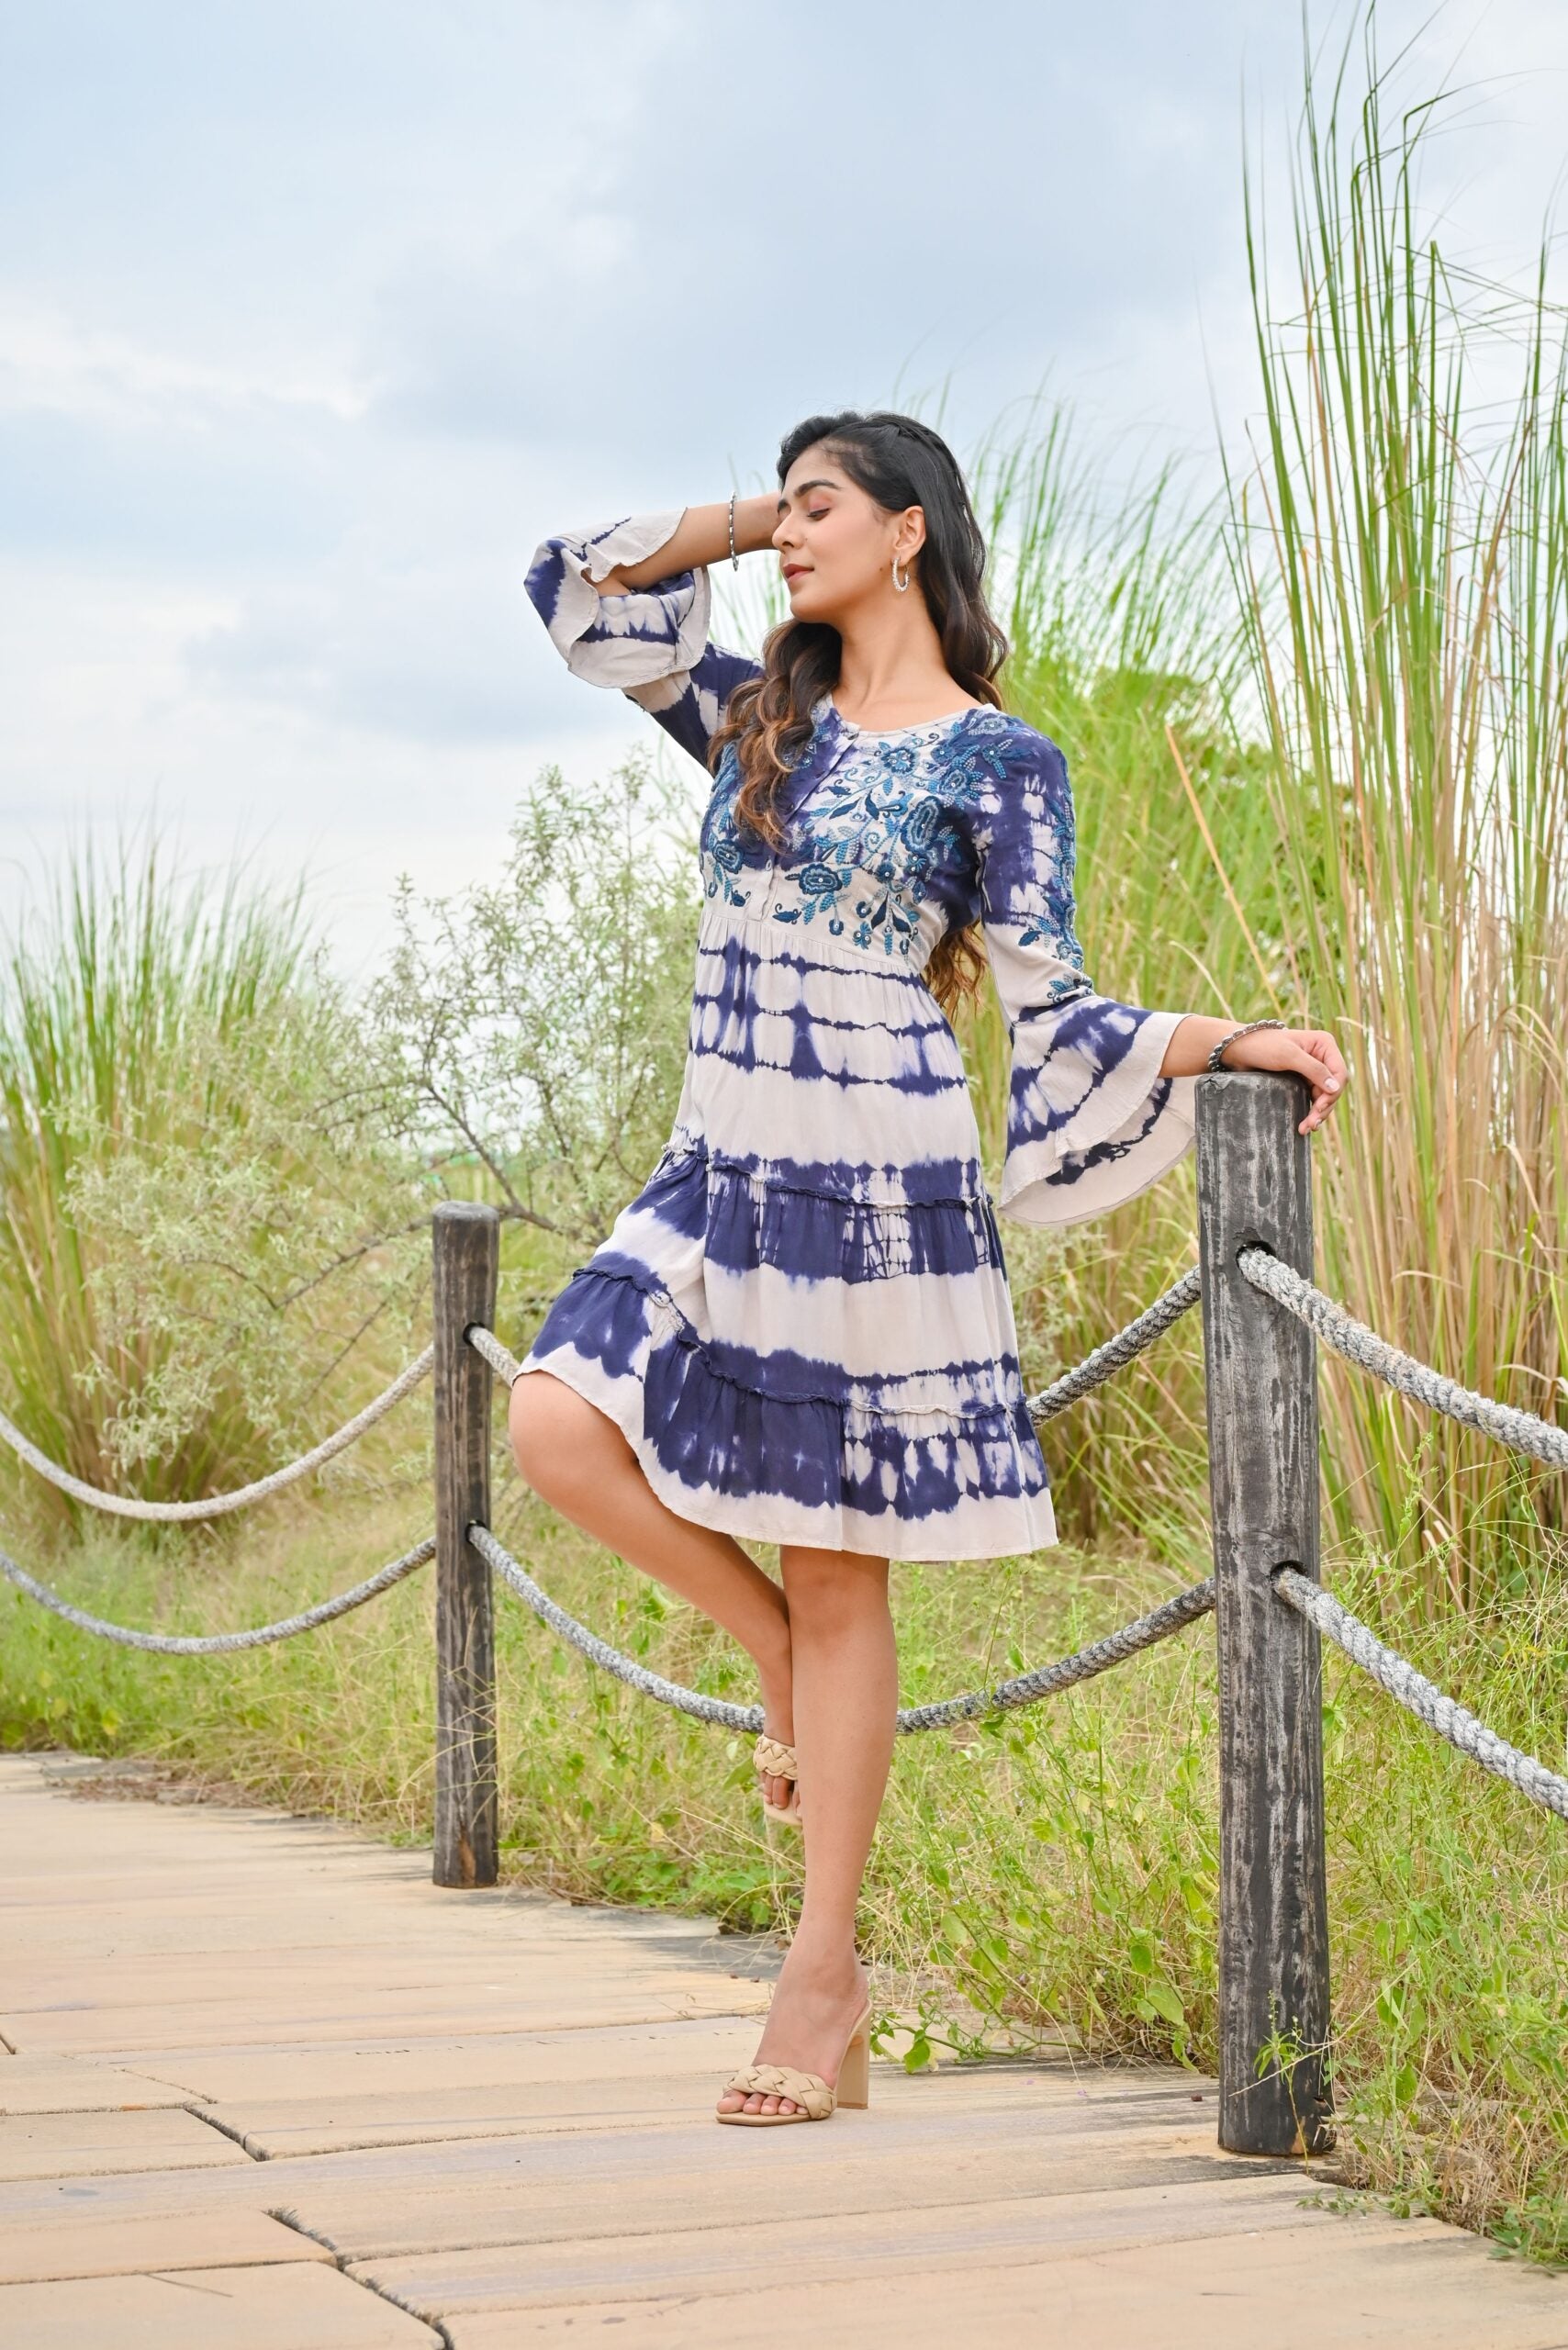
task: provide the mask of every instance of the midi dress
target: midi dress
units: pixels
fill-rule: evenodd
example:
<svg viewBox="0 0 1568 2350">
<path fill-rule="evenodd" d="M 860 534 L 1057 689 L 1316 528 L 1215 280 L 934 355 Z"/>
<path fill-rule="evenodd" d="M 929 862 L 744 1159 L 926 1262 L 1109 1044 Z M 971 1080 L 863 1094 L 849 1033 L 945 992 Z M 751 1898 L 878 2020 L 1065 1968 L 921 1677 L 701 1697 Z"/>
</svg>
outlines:
<svg viewBox="0 0 1568 2350">
<path fill-rule="evenodd" d="M 1193 1081 L 1159 1073 L 1180 1014 L 1121 1005 L 1092 990 L 1074 931 L 1074 820 L 1066 764 L 1057 744 L 1018 718 L 986 707 L 892 730 L 857 727 L 824 696 L 785 789 L 786 840 L 775 849 L 737 823 L 734 745 L 721 754 L 700 830 L 701 912 L 683 1083 L 670 1138 L 643 1188 L 548 1309 L 521 1368 L 558 1377 L 616 1423 L 657 1495 L 678 1515 L 739 1538 L 924 1561 L 1025 1554 L 1056 1540 L 1047 1465 L 1027 1409 L 998 1218 L 1063 1225 L 1108 1210 L 1170 1169 L 1192 1142 Z M 703 767 L 730 693 L 760 665 L 710 642 L 707 572 L 679 572 L 640 592 L 602 598 L 592 582 L 656 554 L 681 520 L 678 510 L 548 538 L 534 555 L 527 592 L 574 675 L 628 694 Z M 1006 1152 L 998 1201 L 988 1192 L 972 1102 L 956 1035 L 921 975 L 948 929 L 978 922 L 1012 1036 Z"/>
</svg>

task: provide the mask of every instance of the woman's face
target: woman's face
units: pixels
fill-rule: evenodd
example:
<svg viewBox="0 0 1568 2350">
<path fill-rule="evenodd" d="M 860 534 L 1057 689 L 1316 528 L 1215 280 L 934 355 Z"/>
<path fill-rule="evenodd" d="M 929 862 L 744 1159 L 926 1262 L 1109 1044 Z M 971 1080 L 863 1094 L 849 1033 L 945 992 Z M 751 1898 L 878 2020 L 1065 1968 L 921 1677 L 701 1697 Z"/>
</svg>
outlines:
<svg viewBox="0 0 1568 2350">
<path fill-rule="evenodd" d="M 841 464 L 821 443 L 802 453 L 790 467 L 778 496 L 778 523 L 773 534 L 793 619 L 837 625 L 841 615 L 864 608 L 869 599 L 892 596 L 891 565 L 895 552 L 902 565 L 924 540 L 924 515 L 918 506 L 890 515 L 851 480 Z"/>
</svg>

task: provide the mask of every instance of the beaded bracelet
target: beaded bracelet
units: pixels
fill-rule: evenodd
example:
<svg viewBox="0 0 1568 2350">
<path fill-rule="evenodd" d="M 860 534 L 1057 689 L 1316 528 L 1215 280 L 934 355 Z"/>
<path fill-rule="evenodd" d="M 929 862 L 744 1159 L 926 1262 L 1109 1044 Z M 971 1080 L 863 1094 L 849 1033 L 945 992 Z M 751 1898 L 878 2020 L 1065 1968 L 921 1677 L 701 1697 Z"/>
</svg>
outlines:
<svg viewBox="0 0 1568 2350">
<path fill-rule="evenodd" d="M 1209 1055 L 1206 1065 L 1207 1071 L 1214 1073 L 1223 1072 L 1226 1066 L 1223 1056 L 1231 1045 L 1249 1035 L 1266 1029 L 1283 1029 L 1287 1024 L 1278 1018 L 1268 1018 L 1256 1021 L 1235 1029 L 1219 1041 Z"/>
<path fill-rule="evenodd" d="M 728 505 L 728 524 L 729 552 L 733 568 L 737 571 L 739 567 L 734 532 L 734 519 L 735 495 L 732 493 Z"/>
</svg>

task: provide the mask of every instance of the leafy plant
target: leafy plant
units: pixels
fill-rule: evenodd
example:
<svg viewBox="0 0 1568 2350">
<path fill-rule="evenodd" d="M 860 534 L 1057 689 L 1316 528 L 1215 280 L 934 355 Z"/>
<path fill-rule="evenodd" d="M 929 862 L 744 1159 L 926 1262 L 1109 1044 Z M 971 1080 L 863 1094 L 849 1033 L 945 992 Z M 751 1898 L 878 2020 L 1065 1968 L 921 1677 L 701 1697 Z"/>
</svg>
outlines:
<svg viewBox="0 0 1568 2350">
<path fill-rule="evenodd" d="M 556 768 L 544 771 L 518 812 L 499 878 L 448 899 L 422 901 L 406 880 L 397 900 L 397 946 L 368 1002 L 374 1082 L 387 1115 L 450 1180 L 467 1169 L 512 1217 L 577 1250 L 599 1240 L 649 1169 L 667 1136 L 679 1089 L 691 987 L 696 914 L 691 847 L 677 838 L 683 800 L 637 755 L 603 784 L 571 784 Z"/>
<path fill-rule="evenodd" d="M 405 1261 L 371 1245 L 420 1212 L 408 1165 L 342 1103 L 355 1032 L 342 997 L 315 957 L 297 899 L 271 899 L 235 870 L 218 882 L 181 878 L 155 840 L 106 868 L 87 853 L 69 863 L 52 901 L 37 908 L 0 957 L 0 1275 L 7 1307 L 0 1331 L 0 1395 L 9 1415 L 50 1455 L 82 1477 L 153 1498 L 184 1498 L 267 1468 L 307 1421 L 330 1417 L 358 1382 L 358 1350 L 407 1306 L 410 1274 Z M 56 1507 L 51 1491 L 28 1486 L 28 1506 Z"/>
</svg>

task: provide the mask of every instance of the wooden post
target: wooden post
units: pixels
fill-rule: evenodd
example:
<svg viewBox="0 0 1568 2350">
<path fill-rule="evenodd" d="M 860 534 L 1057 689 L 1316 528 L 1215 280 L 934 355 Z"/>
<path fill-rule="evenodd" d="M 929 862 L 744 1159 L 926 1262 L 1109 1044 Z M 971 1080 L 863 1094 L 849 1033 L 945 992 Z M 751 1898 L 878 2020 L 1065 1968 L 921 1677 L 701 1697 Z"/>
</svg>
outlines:
<svg viewBox="0 0 1568 2350">
<path fill-rule="evenodd" d="M 497 1878 L 496 1707 L 491 1574 L 465 1538 L 469 1524 L 489 1525 L 490 1367 L 465 1341 L 465 1331 L 474 1323 L 494 1327 L 498 1279 L 499 1219 L 494 1208 L 462 1203 L 442 1203 L 433 1214 L 433 1292 L 436 1555 L 437 1722 L 433 1878 L 442 1886 L 474 1887 L 493 1885 Z"/>
<path fill-rule="evenodd" d="M 1316 1581 L 1318 1572 L 1318 1469 L 1315 1342 L 1309 1331 L 1244 1279 L 1235 1259 L 1247 1244 L 1262 1245 L 1309 1279 L 1313 1270 L 1309 1143 L 1296 1130 L 1309 1098 L 1301 1080 L 1257 1071 L 1205 1076 L 1197 1085 L 1198 1187 L 1221 1717 L 1219 1943 L 1220 2145 L 1230 2151 L 1276 2155 L 1320 2150 L 1330 2142 L 1329 2009 L 1319 1644 L 1316 1630 L 1277 1598 L 1271 1577 L 1287 1563 Z"/>
</svg>

